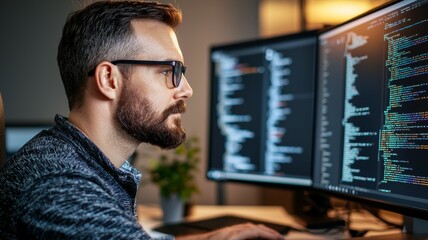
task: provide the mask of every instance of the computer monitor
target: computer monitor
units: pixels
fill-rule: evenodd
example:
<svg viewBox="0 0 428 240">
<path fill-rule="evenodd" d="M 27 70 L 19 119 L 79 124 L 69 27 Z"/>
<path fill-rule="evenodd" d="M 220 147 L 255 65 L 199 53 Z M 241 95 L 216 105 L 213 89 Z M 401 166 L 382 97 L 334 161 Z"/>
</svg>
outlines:
<svg viewBox="0 0 428 240">
<path fill-rule="evenodd" d="M 6 123 L 5 128 L 5 140 L 6 154 L 8 159 L 15 153 L 26 143 L 36 135 L 43 130 L 49 129 L 54 124 L 44 123 Z"/>
<path fill-rule="evenodd" d="M 407 0 L 390 3 L 340 25 L 320 33 L 319 40 L 318 86 L 317 90 L 315 136 L 314 188 L 369 203 L 410 216 L 424 219 L 428 218 L 428 47 L 428 0 Z"/>
<path fill-rule="evenodd" d="M 210 50 L 211 74 L 211 84 L 210 115 L 207 178 L 216 181 L 232 181 L 237 182 L 308 187 L 312 185 L 312 170 L 313 138 L 316 55 L 316 48 L 317 44 L 316 31 L 303 33 L 214 46 Z"/>
</svg>

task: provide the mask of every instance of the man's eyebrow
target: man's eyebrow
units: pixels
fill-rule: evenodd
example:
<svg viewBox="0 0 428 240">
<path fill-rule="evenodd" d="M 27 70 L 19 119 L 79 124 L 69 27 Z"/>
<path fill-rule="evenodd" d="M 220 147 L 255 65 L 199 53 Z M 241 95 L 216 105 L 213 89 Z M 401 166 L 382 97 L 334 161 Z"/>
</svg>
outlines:
<svg viewBox="0 0 428 240">
<path fill-rule="evenodd" d="M 164 57 L 166 58 L 161 58 L 158 60 L 163 61 L 178 61 L 184 63 L 184 60 L 181 60 L 178 58 Z"/>
</svg>

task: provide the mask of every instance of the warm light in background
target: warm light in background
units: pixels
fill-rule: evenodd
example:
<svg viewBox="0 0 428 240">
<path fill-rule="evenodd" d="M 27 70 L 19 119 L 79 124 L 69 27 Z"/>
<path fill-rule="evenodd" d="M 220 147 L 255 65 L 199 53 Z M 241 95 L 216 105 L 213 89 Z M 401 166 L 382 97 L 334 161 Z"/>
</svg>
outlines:
<svg viewBox="0 0 428 240">
<path fill-rule="evenodd" d="M 299 5 L 297 0 L 260 0 L 259 15 L 259 23 L 260 35 L 263 36 L 277 35 L 291 32 L 295 32 L 300 30 L 300 24 L 299 20 L 300 16 L 299 11 Z"/>
<path fill-rule="evenodd" d="M 259 14 L 260 30 L 260 35 L 266 37 L 302 31 L 304 27 L 307 30 L 324 28 L 327 25 L 336 25 L 389 1 L 387 0 L 260 0 L 260 10 Z M 303 28 L 301 23 L 307 22 L 306 23 Z M 299 15 L 302 11 L 306 15 Z M 302 17 L 307 21 L 302 21 Z M 303 9 L 300 7 L 305 6 Z"/>
<path fill-rule="evenodd" d="M 326 25 L 334 25 L 345 21 L 349 19 L 367 11 L 372 8 L 372 1 L 356 0 L 349 0 L 345 1 L 341 0 L 308 0 L 306 4 L 306 20 L 309 25 L 317 25 L 321 26 Z"/>
</svg>

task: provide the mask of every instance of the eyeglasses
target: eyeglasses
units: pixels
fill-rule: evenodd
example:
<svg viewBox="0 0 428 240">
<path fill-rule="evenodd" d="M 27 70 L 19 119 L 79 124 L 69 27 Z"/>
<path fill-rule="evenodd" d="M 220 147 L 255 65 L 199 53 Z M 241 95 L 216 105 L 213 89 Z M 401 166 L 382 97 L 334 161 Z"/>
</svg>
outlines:
<svg viewBox="0 0 428 240">
<path fill-rule="evenodd" d="M 185 74 L 186 70 L 186 66 L 180 61 L 158 61 L 138 60 L 116 60 L 110 62 L 115 65 L 121 64 L 125 64 L 146 65 L 168 65 L 172 67 L 172 76 L 171 80 L 174 87 L 177 88 L 180 84 L 182 76 Z M 95 69 L 89 71 L 87 75 L 91 76 L 95 73 Z"/>
</svg>

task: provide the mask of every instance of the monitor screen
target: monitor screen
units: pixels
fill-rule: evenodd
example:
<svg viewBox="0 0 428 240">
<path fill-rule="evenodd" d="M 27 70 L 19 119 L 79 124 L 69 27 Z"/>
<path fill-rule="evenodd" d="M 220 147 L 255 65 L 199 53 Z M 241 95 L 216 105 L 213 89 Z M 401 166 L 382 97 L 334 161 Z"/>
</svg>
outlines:
<svg viewBox="0 0 428 240">
<path fill-rule="evenodd" d="M 322 32 L 319 36 L 319 52 L 315 142 L 314 187 L 325 190 L 372 201 L 404 209 L 414 210 L 413 213 L 428 213 L 428 163 L 427 159 L 428 137 L 428 43 L 427 0 L 410 0 L 391 3 L 334 28 Z"/>
<path fill-rule="evenodd" d="M 311 186 L 312 182 L 311 174 L 313 147 L 314 104 L 316 67 L 316 36 L 315 31 L 272 38 L 212 47 L 210 52 L 211 70 L 211 90 L 209 138 L 209 159 L 207 177 L 212 180 L 221 181 L 235 181 L 255 183 L 262 183 L 283 184 L 295 186 Z"/>
<path fill-rule="evenodd" d="M 5 143 L 7 158 L 9 158 L 16 152 L 26 143 L 36 135 L 43 130 L 44 130 L 49 128 L 53 126 L 49 124 L 6 124 L 5 129 Z"/>
</svg>

